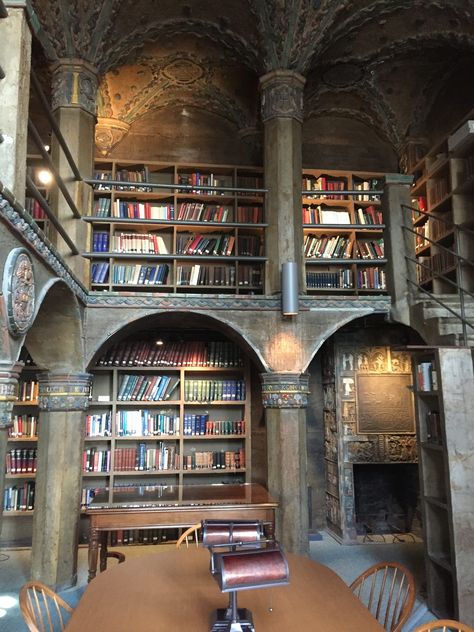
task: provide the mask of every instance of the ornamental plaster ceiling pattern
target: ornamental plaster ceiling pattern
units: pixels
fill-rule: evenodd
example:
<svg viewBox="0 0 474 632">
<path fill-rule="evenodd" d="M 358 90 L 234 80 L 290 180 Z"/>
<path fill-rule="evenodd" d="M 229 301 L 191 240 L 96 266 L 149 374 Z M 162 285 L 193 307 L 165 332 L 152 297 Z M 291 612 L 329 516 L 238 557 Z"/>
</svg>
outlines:
<svg viewBox="0 0 474 632">
<path fill-rule="evenodd" d="M 466 77 L 466 84 L 472 84 L 472 69 L 474 62 L 474 0 L 277 0 L 206 0 L 102 0 L 31 0 L 41 25 L 40 38 L 49 62 L 66 57 L 82 58 L 98 68 L 101 79 L 99 116 L 119 119 L 130 124 L 151 113 L 182 105 L 210 111 L 232 122 L 238 128 L 259 125 L 257 83 L 260 76 L 273 69 L 289 69 L 302 73 L 307 79 L 305 91 L 305 118 L 344 117 L 375 127 L 380 137 L 398 151 L 406 135 L 414 130 L 420 135 L 431 110 L 453 80 L 459 83 L 464 68 L 471 69 L 471 78 Z M 465 97 L 467 103 L 474 92 L 468 87 Z"/>
</svg>

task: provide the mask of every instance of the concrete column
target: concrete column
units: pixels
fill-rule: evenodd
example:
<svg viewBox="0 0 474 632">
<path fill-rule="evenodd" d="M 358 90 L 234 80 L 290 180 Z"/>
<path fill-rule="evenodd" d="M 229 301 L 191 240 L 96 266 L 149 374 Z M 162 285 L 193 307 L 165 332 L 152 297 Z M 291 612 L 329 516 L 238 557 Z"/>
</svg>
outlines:
<svg viewBox="0 0 474 632">
<path fill-rule="evenodd" d="M 88 406 L 91 375 L 86 373 L 40 373 L 38 377 L 39 385 L 39 401 L 41 423 L 38 440 L 38 468 L 36 478 L 36 486 L 31 573 L 32 579 L 42 581 L 54 589 L 59 590 L 74 585 L 77 579 L 77 549 L 81 494 L 82 458 L 85 428 L 85 411 Z"/>
<path fill-rule="evenodd" d="M 415 288 L 407 279 L 416 282 L 416 266 L 405 258 L 409 255 L 413 260 L 415 256 L 415 239 L 413 234 L 403 227 L 412 227 L 411 211 L 401 205 L 411 206 L 411 198 L 410 191 L 413 178 L 407 175 L 397 174 L 387 174 L 385 178 L 384 191 L 382 199 L 382 208 L 385 226 L 384 235 L 385 254 L 388 261 L 386 268 L 387 274 L 387 289 L 392 299 L 392 317 L 399 322 L 410 326 L 410 318 L 409 307 L 411 303 L 411 296 L 415 293 Z"/>
<path fill-rule="evenodd" d="M 306 424 L 306 412 L 308 389 L 308 375 L 285 373 L 262 373 L 262 384 L 263 404 L 266 410 L 268 469 L 268 487 L 271 494 L 279 503 L 276 525 L 276 536 L 286 551 L 305 555 L 309 554 L 308 517 L 307 459 Z"/>
<path fill-rule="evenodd" d="M 23 206 L 25 199 L 26 157 L 27 151 L 27 126 L 29 103 L 30 71 L 31 57 L 31 34 L 26 19 L 26 11 L 22 8 L 8 8 L 9 17 L 0 20 L 0 66 L 5 74 L 5 78 L 0 80 L 1 102 L 0 134 L 4 140 L 0 144 L 0 178 L 3 183 Z"/>
<path fill-rule="evenodd" d="M 62 59 L 52 67 L 52 108 L 62 134 L 77 165 L 82 177 L 90 177 L 93 172 L 94 148 L 94 136 L 96 120 L 96 100 L 98 77 L 96 69 L 85 61 L 74 59 Z M 92 190 L 90 186 L 75 181 L 71 168 L 58 143 L 53 136 L 52 145 L 52 158 L 71 195 L 79 210 L 84 215 L 88 215 L 92 197 Z M 62 224 L 80 252 L 87 249 L 88 231 L 86 223 L 74 217 L 62 193 L 54 188 L 51 194 L 51 202 Z M 61 237 L 57 236 L 53 240 L 56 246 L 74 272 L 87 284 L 89 263 L 79 255 L 72 255 Z"/>
<path fill-rule="evenodd" d="M 305 288 L 303 258 L 302 209 L 301 191 L 302 173 L 302 134 L 304 77 L 293 71 L 275 70 L 260 78 L 260 84 L 262 95 L 262 119 L 264 126 L 264 160 L 265 182 L 268 192 L 266 200 L 266 219 L 269 225 L 267 231 L 267 254 L 269 258 L 267 284 L 267 293 L 275 293 L 280 291 L 280 276 L 282 262 L 296 261 L 300 270 L 299 288 Z"/>
<path fill-rule="evenodd" d="M 14 404 L 18 398 L 18 381 L 23 363 L 0 362 L 0 534 L 1 532 L 4 489 L 5 483 L 5 466 L 8 436 L 8 429 L 12 424 L 12 413 Z"/>
</svg>

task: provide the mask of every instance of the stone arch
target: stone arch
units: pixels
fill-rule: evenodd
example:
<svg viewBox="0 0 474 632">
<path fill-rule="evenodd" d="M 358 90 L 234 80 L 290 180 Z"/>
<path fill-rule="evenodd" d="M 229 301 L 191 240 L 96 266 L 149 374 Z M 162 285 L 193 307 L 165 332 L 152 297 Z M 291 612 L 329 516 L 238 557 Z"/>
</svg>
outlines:
<svg viewBox="0 0 474 632">
<path fill-rule="evenodd" d="M 84 364 L 82 311 L 77 298 L 67 285 L 58 278 L 43 287 L 37 302 L 37 309 L 34 322 L 27 334 L 24 343 L 37 365 L 51 371 L 84 371 Z"/>
<path fill-rule="evenodd" d="M 168 330 L 179 329 L 206 329 L 210 331 L 216 331 L 238 344 L 260 371 L 264 371 L 268 368 L 262 356 L 261 351 L 252 344 L 244 330 L 230 321 L 215 314 L 209 314 L 196 311 L 186 311 L 175 310 L 163 312 L 151 312 L 139 315 L 135 318 L 126 322 L 117 322 L 113 330 L 104 331 L 97 339 L 96 347 L 88 352 L 87 365 L 92 366 L 100 353 L 113 344 L 128 336 L 141 331 L 151 331 L 155 328 Z"/>
</svg>

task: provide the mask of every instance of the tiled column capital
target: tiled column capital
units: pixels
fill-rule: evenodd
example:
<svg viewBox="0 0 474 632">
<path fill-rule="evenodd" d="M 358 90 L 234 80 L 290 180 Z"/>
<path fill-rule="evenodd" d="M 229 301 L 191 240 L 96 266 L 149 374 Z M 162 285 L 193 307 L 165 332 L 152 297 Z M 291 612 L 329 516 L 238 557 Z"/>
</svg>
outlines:
<svg viewBox="0 0 474 632">
<path fill-rule="evenodd" d="M 281 409 L 290 408 L 306 408 L 307 404 L 309 378 L 308 374 L 279 373 L 265 373 L 261 374 L 262 384 L 262 392 L 263 404 L 265 408 L 277 408 Z"/>
<path fill-rule="evenodd" d="M 12 426 L 12 413 L 13 407 L 18 397 L 18 382 L 20 373 L 23 366 L 22 362 L 10 363 L 0 362 L 0 429 Z"/>
<path fill-rule="evenodd" d="M 45 411 L 80 411 L 87 410 L 89 404 L 90 388 L 92 375 L 87 373 L 62 373 L 44 372 L 38 374 L 39 390 L 39 409 Z"/>
<path fill-rule="evenodd" d="M 83 60 L 77 59 L 62 59 L 53 65 L 52 70 L 53 74 L 52 79 L 52 107 L 53 111 L 61 107 L 76 107 L 81 108 L 93 116 L 96 117 L 96 100 L 98 85 L 98 72 L 95 67 Z"/>
<path fill-rule="evenodd" d="M 274 118 L 291 118 L 303 123 L 303 91 L 305 82 L 305 78 L 301 75 L 293 71 L 281 70 L 275 70 L 260 77 L 260 87 L 262 95 L 261 100 L 261 116 L 264 123 Z"/>
</svg>

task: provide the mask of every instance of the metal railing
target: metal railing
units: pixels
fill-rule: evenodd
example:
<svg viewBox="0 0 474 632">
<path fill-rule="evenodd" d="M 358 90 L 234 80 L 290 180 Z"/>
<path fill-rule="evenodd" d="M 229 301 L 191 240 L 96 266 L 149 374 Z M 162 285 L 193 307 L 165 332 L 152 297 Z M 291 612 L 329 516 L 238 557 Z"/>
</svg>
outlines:
<svg viewBox="0 0 474 632">
<path fill-rule="evenodd" d="M 432 266 L 406 254 L 405 258 L 420 269 L 425 269 L 431 273 L 431 280 L 439 279 L 455 288 L 459 301 L 460 313 L 453 309 L 437 295 L 421 286 L 419 282 L 415 282 L 408 277 L 408 282 L 456 317 L 461 322 L 463 346 L 467 346 L 468 340 L 467 328 L 474 330 L 474 324 L 466 318 L 466 295 L 474 299 L 474 293 L 466 289 L 463 282 L 463 274 L 465 266 L 474 269 L 474 261 L 468 259 L 460 254 L 460 235 L 464 235 L 474 240 L 474 231 L 462 225 L 455 224 L 451 221 L 428 212 L 421 213 L 432 221 L 441 222 L 446 228 L 446 232 L 453 231 L 454 248 L 450 248 L 423 234 L 424 241 L 442 251 L 454 256 L 455 261 L 456 281 L 448 277 L 443 271 L 435 270 Z M 411 214 L 415 212 L 420 213 L 418 209 L 402 203 L 402 208 Z M 404 229 L 416 237 L 421 235 L 415 228 L 405 225 Z"/>
</svg>

